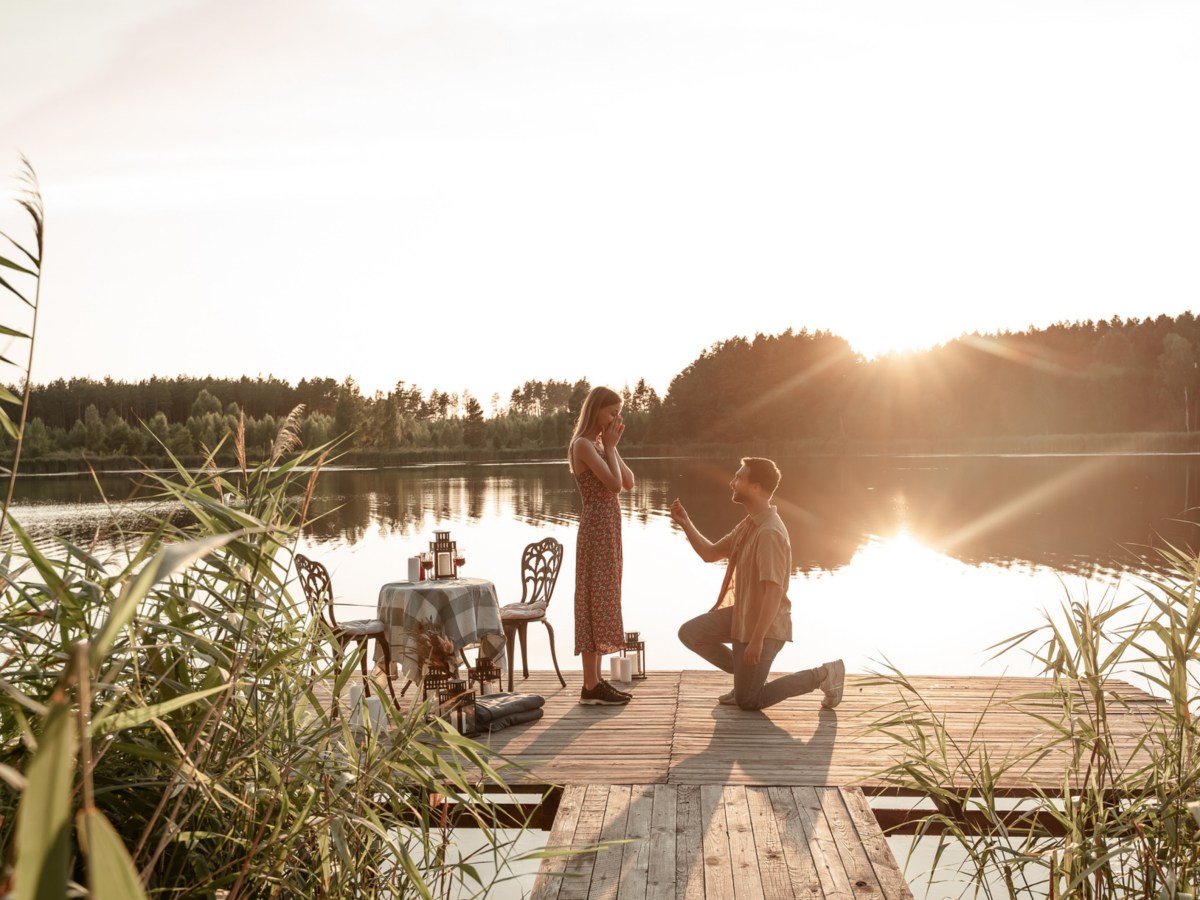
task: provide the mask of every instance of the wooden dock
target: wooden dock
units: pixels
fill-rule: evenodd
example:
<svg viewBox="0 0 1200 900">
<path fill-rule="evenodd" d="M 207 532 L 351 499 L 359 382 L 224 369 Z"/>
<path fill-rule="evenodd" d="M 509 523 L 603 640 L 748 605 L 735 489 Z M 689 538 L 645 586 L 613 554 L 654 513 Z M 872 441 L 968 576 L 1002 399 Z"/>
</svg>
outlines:
<svg viewBox="0 0 1200 900">
<path fill-rule="evenodd" d="M 547 848 L 592 846 L 605 841 L 625 841 L 598 852 L 551 858 L 542 863 L 532 893 L 533 900 L 563 900 L 594 897 L 657 900 L 705 898 L 909 898 L 913 897 L 862 792 L 856 788 L 670 784 L 638 785 L 592 785 L 569 786 L 564 790 Z"/>
<path fill-rule="evenodd" d="M 907 898 L 912 896 L 866 797 L 895 791 L 880 774 L 901 752 L 896 740 L 870 726 L 903 707 L 904 696 L 895 685 L 873 676 L 848 676 L 843 703 L 835 710 L 822 710 L 819 691 L 755 713 L 717 704 L 716 698 L 731 687 L 731 677 L 716 671 L 655 672 L 628 688 L 635 700 L 622 707 L 580 706 L 578 673 L 562 689 L 553 673 L 535 673 L 514 687 L 546 698 L 543 719 L 477 738 L 508 762 L 501 774 L 509 785 L 534 791 L 563 786 L 548 845 L 574 849 L 604 845 L 600 851 L 548 858 L 541 866 L 533 895 L 538 898 L 679 898 Z M 1060 791 L 1069 747 L 1054 748 L 1030 764 L 1028 749 L 1050 747 L 1056 733 L 1032 712 L 1054 714 L 1045 697 L 1047 680 L 1027 678 L 911 678 L 926 705 L 922 713 L 942 721 L 948 735 L 950 786 L 969 787 L 976 754 L 985 748 L 991 765 L 999 772 L 996 794 L 1014 796 Z M 1126 683 L 1106 684 L 1111 732 L 1128 740 L 1118 751 L 1134 758 L 1136 744 L 1163 707 L 1161 702 Z M 1004 770 L 1005 760 L 1021 762 Z"/>
<path fill-rule="evenodd" d="M 482 736 L 479 740 L 519 767 L 504 771 L 509 783 L 536 786 L 598 784 L 644 785 L 665 784 L 788 786 L 857 786 L 867 794 L 890 792 L 878 773 L 901 752 L 895 741 L 869 727 L 902 700 L 896 688 L 875 677 L 849 674 L 842 704 L 835 710 L 822 710 L 819 691 L 755 713 L 716 704 L 716 698 L 731 687 L 731 677 L 716 671 L 657 672 L 627 688 L 635 700 L 623 707 L 580 706 L 578 674 L 562 689 L 552 673 L 535 673 L 513 687 L 546 697 L 545 716 L 537 722 Z M 1044 678 L 921 677 L 910 679 L 929 705 L 928 713 L 942 719 L 958 758 L 947 761 L 949 770 L 958 770 L 957 783 L 968 787 L 972 753 L 985 745 L 993 767 L 1052 741 L 1053 731 L 1030 712 L 1046 709 L 1044 700 L 1030 699 L 1048 687 Z M 1130 752 L 1162 707 L 1161 702 L 1126 683 L 1106 684 L 1106 691 L 1120 701 L 1108 705 L 1113 735 L 1127 738 Z M 1022 765 L 998 776 L 1000 793 L 1015 796 L 1061 789 L 1067 746 L 1028 767 Z"/>
</svg>

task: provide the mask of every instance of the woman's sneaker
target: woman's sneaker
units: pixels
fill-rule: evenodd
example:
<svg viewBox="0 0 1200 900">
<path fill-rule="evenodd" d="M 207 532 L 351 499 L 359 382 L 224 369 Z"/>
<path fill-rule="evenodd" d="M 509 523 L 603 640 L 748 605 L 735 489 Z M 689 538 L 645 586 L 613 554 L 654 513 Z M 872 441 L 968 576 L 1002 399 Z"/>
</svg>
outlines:
<svg viewBox="0 0 1200 900">
<path fill-rule="evenodd" d="M 601 680 L 590 690 L 585 687 L 581 688 L 579 703 L 583 705 L 623 705 L 630 702 L 630 696 L 618 691 L 605 681 Z"/>
<path fill-rule="evenodd" d="M 619 695 L 627 698 L 632 699 L 632 694 L 629 693 L 616 688 L 611 683 L 606 681 L 605 679 L 601 679 L 601 681 L 609 685 L 613 692 Z"/>
</svg>

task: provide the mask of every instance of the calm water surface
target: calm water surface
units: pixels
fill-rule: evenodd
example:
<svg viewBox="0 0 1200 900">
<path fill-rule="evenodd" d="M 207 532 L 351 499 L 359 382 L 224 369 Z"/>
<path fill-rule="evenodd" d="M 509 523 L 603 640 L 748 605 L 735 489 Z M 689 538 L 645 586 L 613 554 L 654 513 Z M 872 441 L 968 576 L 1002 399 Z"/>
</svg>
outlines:
<svg viewBox="0 0 1200 900">
<path fill-rule="evenodd" d="M 885 659 L 909 674 L 1036 674 L 1027 655 L 1010 654 L 995 660 L 987 648 L 1004 638 L 1042 623 L 1044 611 L 1057 611 L 1066 600 L 1111 600 L 1135 595 L 1154 562 L 1153 544 L 1197 545 L 1191 511 L 1200 501 L 1200 461 L 1182 456 L 845 460 L 783 459 L 778 505 L 792 537 L 795 568 L 790 583 L 795 641 L 777 657 L 777 669 L 804 668 L 841 655 L 851 672 L 879 671 Z M 314 509 L 324 515 L 301 539 L 301 549 L 329 565 L 343 618 L 372 616 L 380 584 L 405 577 L 406 558 L 427 547 L 435 529 L 448 529 L 469 554 L 464 573 L 493 579 L 503 603 L 519 600 L 519 555 L 525 544 L 550 534 L 566 544 L 564 566 L 550 610 L 563 671 L 580 669 L 573 652 L 573 586 L 578 494 L 564 463 L 422 467 L 368 471 L 329 471 L 322 475 Z M 705 535 L 718 538 L 741 518 L 726 487 L 738 460 L 632 459 L 638 488 L 622 497 L 625 560 L 623 604 L 626 628 L 644 632 L 650 669 L 707 668 L 676 639 L 678 624 L 710 606 L 722 580 L 723 564 L 703 564 L 666 513 L 673 498 L 680 497 Z M 22 478 L 16 516 L 44 543 L 59 535 L 87 544 L 96 534 L 111 549 L 116 543 L 112 520 L 133 523 L 145 504 L 131 503 L 129 479 L 110 477 L 102 482 L 113 506 L 99 504 L 90 478 Z M 925 873 L 933 862 L 933 843 L 920 841 L 906 874 L 917 898 L 957 897 L 966 882 L 926 889 Z M 526 896 L 538 866 L 536 861 L 514 865 L 520 877 L 496 890 L 497 900 Z M 531 667 L 549 669 L 546 633 L 535 626 L 530 633 Z M 533 831 L 519 837 L 523 852 L 543 847 L 547 834 Z M 888 838 L 902 866 L 912 838 Z M 938 878 L 955 879 L 943 857 Z"/>
<path fill-rule="evenodd" d="M 1151 544 L 1193 545 L 1197 534 L 1190 515 L 1200 492 L 1200 463 L 1191 457 L 1148 457 L 1090 457 L 779 460 L 784 476 L 776 501 L 792 536 L 795 569 L 790 583 L 795 641 L 778 656 L 778 669 L 802 668 L 841 655 L 852 672 L 879 670 L 886 660 L 910 674 L 1034 673 L 1032 662 L 1017 653 L 992 660 L 988 646 L 1037 624 L 1066 600 L 1117 598 L 1136 594 L 1153 559 Z M 404 578 L 406 558 L 425 548 L 435 529 L 447 529 L 469 555 L 464 573 L 494 580 L 502 603 L 519 600 L 519 555 L 525 544 L 549 535 L 563 541 L 568 551 L 549 615 L 556 628 L 560 666 L 577 671 L 572 611 L 578 496 L 571 474 L 559 463 L 449 466 L 324 472 L 313 508 L 325 515 L 304 534 L 300 548 L 329 566 L 344 617 L 370 615 L 381 583 Z M 707 668 L 679 645 L 675 632 L 682 621 L 709 608 L 721 581 L 723 564 L 702 563 L 666 513 L 673 498 L 681 498 L 702 531 L 714 540 L 737 523 L 742 510 L 731 502 L 727 485 L 738 460 L 632 459 L 638 487 L 622 497 L 625 560 L 623 608 L 626 628 L 644 633 L 650 669 Z M 129 502 L 129 481 L 111 476 L 103 483 L 113 507 L 99 503 L 90 478 L 22 478 L 16 516 L 43 541 L 55 534 L 86 542 L 97 532 L 112 546 L 112 517 L 128 520 L 143 506 Z M 546 634 L 535 627 L 530 640 L 531 666 L 551 667 Z"/>
</svg>

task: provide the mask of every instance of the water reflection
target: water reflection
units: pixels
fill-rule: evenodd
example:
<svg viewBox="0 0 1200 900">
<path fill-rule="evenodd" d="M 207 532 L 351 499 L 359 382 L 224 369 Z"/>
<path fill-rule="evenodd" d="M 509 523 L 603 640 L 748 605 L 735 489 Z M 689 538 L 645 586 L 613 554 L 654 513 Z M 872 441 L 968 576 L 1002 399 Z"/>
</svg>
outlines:
<svg viewBox="0 0 1200 900">
<path fill-rule="evenodd" d="M 857 459 L 780 459 L 784 476 L 776 499 L 792 538 L 797 573 L 836 572 L 871 542 L 899 535 L 969 565 L 1038 566 L 1087 576 L 1144 568 L 1151 557 L 1147 547 L 1166 540 L 1184 548 L 1196 545 L 1196 525 L 1190 513 L 1200 502 L 1200 482 L 1191 457 L 1041 457 L 1037 458 Z M 353 546 L 369 536 L 415 540 L 442 524 L 475 525 L 502 518 L 535 528 L 572 526 L 578 517 L 578 497 L 573 478 L 561 462 L 486 466 L 433 466 L 385 470 L 330 470 L 323 474 L 311 507 L 315 518 L 304 536 L 314 545 Z M 20 479 L 15 510 L 16 518 L 42 538 L 51 533 L 85 544 L 111 525 L 114 514 L 129 528 L 147 508 L 145 485 L 129 477 L 106 476 L 100 481 L 110 505 L 97 502 L 98 491 L 90 476 Z M 643 527 L 665 518 L 672 499 L 681 498 L 701 531 L 714 538 L 726 532 L 739 514 L 730 501 L 728 483 L 738 460 L 637 459 L 637 488 L 621 497 L 625 519 Z"/>
<path fill-rule="evenodd" d="M 992 660 L 985 648 L 1039 623 L 1065 600 L 1133 595 L 1153 559 L 1145 547 L 1167 539 L 1178 546 L 1197 546 L 1196 526 L 1187 513 L 1199 503 L 1195 460 L 1175 457 L 778 460 L 785 476 L 776 500 L 792 537 L 795 571 L 790 584 L 796 642 L 779 655 L 781 672 L 843 655 L 851 672 L 872 670 L 885 658 L 910 674 L 1037 673 L 1026 658 Z M 372 613 L 381 583 L 404 577 L 407 557 L 425 548 L 435 529 L 446 529 L 471 552 L 465 573 L 492 579 L 502 603 L 520 599 L 519 558 L 524 544 L 553 535 L 568 549 L 551 610 L 562 669 L 576 669 L 572 610 L 578 494 L 563 463 L 509 465 L 436 466 L 378 471 L 326 471 L 311 509 L 320 516 L 300 539 L 300 550 L 320 557 L 333 576 L 340 616 L 357 619 Z M 633 459 L 638 488 L 623 496 L 625 564 L 623 607 L 626 627 L 644 633 L 650 670 L 706 667 L 676 640 L 678 624 L 709 607 L 721 582 L 722 565 L 701 563 L 666 512 L 673 498 L 680 497 L 703 532 L 715 538 L 733 527 L 740 515 L 727 489 L 738 460 Z M 107 496 L 124 501 L 110 508 L 98 502 L 89 478 L 21 479 L 15 516 L 44 545 L 61 536 L 78 543 L 116 546 L 115 514 L 127 529 L 135 525 L 145 504 L 128 478 L 104 478 Z M 549 669 L 548 642 L 534 640 L 529 647 L 532 668 Z"/>
</svg>

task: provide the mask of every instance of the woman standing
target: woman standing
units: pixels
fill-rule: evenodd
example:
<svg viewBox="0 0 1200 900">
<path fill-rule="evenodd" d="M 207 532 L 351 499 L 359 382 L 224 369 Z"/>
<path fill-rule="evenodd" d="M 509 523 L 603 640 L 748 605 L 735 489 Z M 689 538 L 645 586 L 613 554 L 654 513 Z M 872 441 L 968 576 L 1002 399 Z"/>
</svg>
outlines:
<svg viewBox="0 0 1200 900">
<path fill-rule="evenodd" d="M 620 650 L 624 641 L 621 602 L 622 555 L 619 492 L 634 488 L 634 475 L 621 458 L 617 448 L 625 427 L 620 417 L 622 398 L 610 388 L 594 387 L 584 401 L 568 450 L 569 469 L 574 474 L 582 501 L 576 557 L 575 620 L 575 653 L 582 656 L 584 682 L 579 703 L 587 705 L 616 705 L 628 703 L 631 697 L 600 677 L 602 655 Z"/>
</svg>

